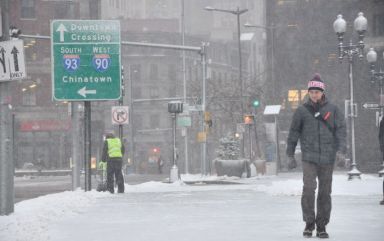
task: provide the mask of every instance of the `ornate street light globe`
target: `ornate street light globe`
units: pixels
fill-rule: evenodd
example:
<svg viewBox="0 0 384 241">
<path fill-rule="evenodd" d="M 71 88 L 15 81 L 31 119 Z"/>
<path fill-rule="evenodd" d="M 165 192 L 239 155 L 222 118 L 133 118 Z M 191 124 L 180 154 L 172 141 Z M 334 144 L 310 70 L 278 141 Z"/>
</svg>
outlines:
<svg viewBox="0 0 384 241">
<path fill-rule="evenodd" d="M 359 11 L 358 16 L 354 21 L 354 27 L 356 31 L 360 33 L 361 32 L 365 32 L 367 29 L 367 19 L 365 18 L 363 13 Z"/>
<path fill-rule="evenodd" d="M 373 49 L 375 48 L 370 48 L 366 56 L 368 63 L 370 63 L 371 64 L 376 62 L 377 60 L 377 54 L 375 50 Z"/>
<path fill-rule="evenodd" d="M 337 18 L 334 22 L 333 25 L 334 31 L 338 34 L 344 34 L 346 30 L 346 21 L 344 20 L 342 15 L 340 13 L 338 16 L 337 14 Z"/>
<path fill-rule="evenodd" d="M 375 64 L 377 60 L 377 54 L 374 48 L 370 48 L 366 56 L 367 61 L 370 65 L 371 79 L 371 83 L 374 83 L 375 81 Z"/>
</svg>

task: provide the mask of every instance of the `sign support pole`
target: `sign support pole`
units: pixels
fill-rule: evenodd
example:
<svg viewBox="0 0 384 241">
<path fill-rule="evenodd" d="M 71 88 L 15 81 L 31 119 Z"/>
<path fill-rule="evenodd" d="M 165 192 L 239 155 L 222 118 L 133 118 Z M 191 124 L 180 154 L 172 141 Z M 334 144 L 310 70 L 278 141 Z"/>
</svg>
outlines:
<svg viewBox="0 0 384 241">
<path fill-rule="evenodd" d="M 14 212 L 14 173 L 13 152 L 12 141 L 13 139 L 11 131 L 11 112 L 9 107 L 10 103 L 9 87 L 10 83 L 8 80 L 4 82 L 0 82 L 0 216 L 4 215 L 8 215 Z M 2 32 L 3 41 L 9 39 L 9 0 L 1 1 Z"/>
<path fill-rule="evenodd" d="M 89 101 L 85 101 L 84 104 L 84 124 L 85 122 L 84 129 L 84 159 L 85 180 L 85 186 L 84 190 L 87 191 L 91 191 L 91 139 L 91 102 Z"/>
<path fill-rule="evenodd" d="M 72 189 L 73 191 L 80 187 L 80 172 L 81 166 L 80 145 L 80 134 L 79 134 L 81 122 L 79 116 L 80 116 L 79 112 L 80 112 L 79 108 L 80 106 L 78 102 L 72 102 L 71 105 L 72 111 L 71 109 L 72 129 Z"/>
<path fill-rule="evenodd" d="M 124 102 L 125 91 L 124 76 L 124 71 L 123 73 L 124 69 L 122 65 L 121 70 L 121 96 L 118 102 L 119 104 L 119 106 L 123 106 Z M 119 137 L 122 142 L 123 146 L 124 145 L 123 140 L 123 125 L 121 124 L 119 124 Z"/>
</svg>

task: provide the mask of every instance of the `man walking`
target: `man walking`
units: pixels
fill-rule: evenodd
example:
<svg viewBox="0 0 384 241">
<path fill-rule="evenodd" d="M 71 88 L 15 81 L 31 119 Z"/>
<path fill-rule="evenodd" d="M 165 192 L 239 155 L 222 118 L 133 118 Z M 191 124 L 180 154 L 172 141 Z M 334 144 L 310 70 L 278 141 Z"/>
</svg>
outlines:
<svg viewBox="0 0 384 241">
<path fill-rule="evenodd" d="M 107 162 L 107 189 L 110 193 L 114 193 L 114 178 L 116 179 L 116 183 L 118 187 L 118 193 L 124 193 L 124 179 L 122 173 L 122 159 L 125 150 L 124 146 L 119 138 L 115 137 L 113 133 L 108 133 L 104 142 L 103 150 L 102 155 L 102 162 Z"/>
<path fill-rule="evenodd" d="M 298 108 L 294 114 L 288 136 L 287 143 L 288 169 L 294 169 L 297 165 L 294 155 L 296 146 L 300 139 L 302 155 L 303 181 L 303 187 L 301 203 L 303 218 L 306 225 L 303 233 L 304 237 L 311 237 L 316 224 L 316 235 L 320 238 L 330 238 L 325 228 L 330 221 L 332 180 L 335 159 L 344 160 L 346 148 L 346 126 L 344 116 L 337 107 L 329 102 L 324 93 L 325 85 L 318 73 L 308 82 L 308 88 L 309 100 Z M 317 211 L 315 214 L 315 193 L 317 186 L 317 179 L 318 181 Z"/>
</svg>

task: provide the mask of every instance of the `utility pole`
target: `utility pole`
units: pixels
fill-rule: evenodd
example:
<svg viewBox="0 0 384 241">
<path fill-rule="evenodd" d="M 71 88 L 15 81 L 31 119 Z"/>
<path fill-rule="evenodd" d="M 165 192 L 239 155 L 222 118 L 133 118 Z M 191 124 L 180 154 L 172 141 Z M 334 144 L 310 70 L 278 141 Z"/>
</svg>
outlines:
<svg viewBox="0 0 384 241">
<path fill-rule="evenodd" d="M 183 85 L 183 100 L 184 104 L 186 104 L 187 98 L 187 91 L 186 84 L 187 86 L 186 79 L 186 63 L 185 50 L 183 50 L 182 53 L 182 59 Z M 189 169 L 188 164 L 189 166 L 188 155 L 188 129 L 187 127 L 183 127 L 185 131 L 184 142 L 185 150 L 184 148 L 185 160 L 185 173 L 187 174 L 189 173 Z M 181 0 L 181 18 L 182 46 L 186 45 L 185 44 L 185 7 L 184 0 Z"/>
<path fill-rule="evenodd" d="M 12 120 L 11 116 L 10 103 L 11 98 L 9 88 L 10 90 L 10 81 L 0 82 L 0 215 L 8 215 L 14 212 L 14 174 L 13 151 L 12 144 L 13 140 L 11 124 Z M 5 41 L 9 40 L 9 0 L 1 0 L 2 34 L 2 41 Z"/>
</svg>

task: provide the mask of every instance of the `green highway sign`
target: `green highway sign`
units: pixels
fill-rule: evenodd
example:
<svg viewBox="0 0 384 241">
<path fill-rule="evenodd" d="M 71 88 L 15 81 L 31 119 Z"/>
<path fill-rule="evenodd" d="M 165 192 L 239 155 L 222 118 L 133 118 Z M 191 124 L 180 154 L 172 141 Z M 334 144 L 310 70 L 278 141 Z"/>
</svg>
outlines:
<svg viewBox="0 0 384 241">
<path fill-rule="evenodd" d="M 51 42 L 52 64 L 52 85 L 53 99 L 63 101 L 115 100 L 120 98 L 121 94 L 121 56 L 120 22 L 115 20 L 53 20 L 51 23 Z"/>
</svg>

